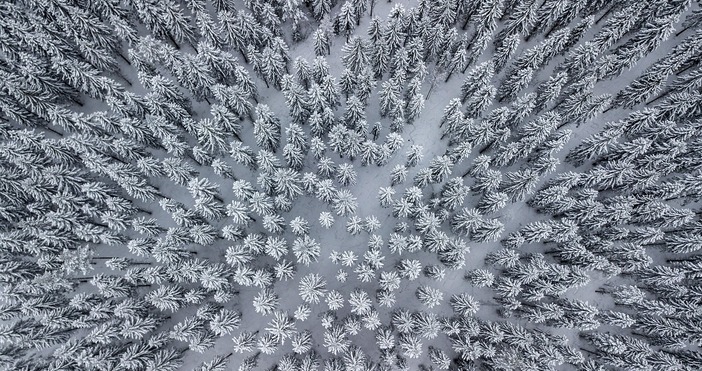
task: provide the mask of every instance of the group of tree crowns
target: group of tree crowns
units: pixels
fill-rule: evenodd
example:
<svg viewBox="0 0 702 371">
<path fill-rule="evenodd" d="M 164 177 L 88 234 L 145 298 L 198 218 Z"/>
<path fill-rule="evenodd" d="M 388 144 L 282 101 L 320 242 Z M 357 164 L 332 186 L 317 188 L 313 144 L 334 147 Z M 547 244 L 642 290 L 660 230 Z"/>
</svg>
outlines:
<svg viewBox="0 0 702 371">
<path fill-rule="evenodd" d="M 702 370 L 702 69 L 702 7 L 692 0 L 417 0 L 406 2 L 367 0 L 13 0 L 0 5 L 0 371 L 208 371 L 265 369 L 285 371 L 448 370 Z"/>
</svg>

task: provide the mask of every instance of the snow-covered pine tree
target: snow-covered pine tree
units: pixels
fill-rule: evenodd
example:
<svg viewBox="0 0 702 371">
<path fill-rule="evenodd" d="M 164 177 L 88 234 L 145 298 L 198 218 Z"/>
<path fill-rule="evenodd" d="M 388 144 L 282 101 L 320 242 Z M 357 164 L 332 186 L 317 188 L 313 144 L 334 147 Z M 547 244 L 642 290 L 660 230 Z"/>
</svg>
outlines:
<svg viewBox="0 0 702 371">
<path fill-rule="evenodd" d="M 497 34 L 494 41 L 496 47 L 502 46 L 508 39 L 514 35 L 525 36 L 534 22 L 537 16 L 537 11 L 540 6 L 539 2 L 530 0 L 525 0 L 523 1 L 518 1 L 514 8 L 510 9 L 509 10 L 504 26 Z"/>
<path fill-rule="evenodd" d="M 514 99 L 518 93 L 527 87 L 533 78 L 534 72 L 533 68 L 518 68 L 509 72 L 497 91 L 497 97 L 499 102 Z"/>
<path fill-rule="evenodd" d="M 334 27 L 335 33 L 345 35 L 348 43 L 351 34 L 356 26 L 356 20 L 357 14 L 354 5 L 351 1 L 347 0 L 342 5 L 338 13 L 334 19 Z"/>
<path fill-rule="evenodd" d="M 331 52 L 331 43 L 328 31 L 320 27 L 313 33 L 313 37 L 314 45 L 315 55 L 320 56 L 329 55 Z M 326 0 L 319 0 L 324 1 Z"/>
<path fill-rule="evenodd" d="M 254 134 L 258 145 L 263 149 L 274 152 L 278 149 L 281 133 L 281 126 L 280 121 L 274 114 L 266 104 L 259 104 L 256 108 L 256 119 L 254 122 Z"/>
</svg>

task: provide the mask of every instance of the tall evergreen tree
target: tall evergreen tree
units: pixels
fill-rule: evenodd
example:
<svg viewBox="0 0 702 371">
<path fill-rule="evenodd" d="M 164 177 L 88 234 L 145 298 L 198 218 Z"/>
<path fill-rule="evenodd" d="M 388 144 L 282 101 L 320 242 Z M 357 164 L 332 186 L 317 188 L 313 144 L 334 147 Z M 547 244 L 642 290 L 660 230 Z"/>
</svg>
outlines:
<svg viewBox="0 0 702 371">
<path fill-rule="evenodd" d="M 263 104 L 259 104 L 256 108 L 256 119 L 254 122 L 254 134 L 258 145 L 265 150 L 276 151 L 279 145 L 281 133 L 280 121 L 273 113 L 267 105 Z"/>
<path fill-rule="evenodd" d="M 342 49 L 343 55 L 342 59 L 349 70 L 357 74 L 361 72 L 369 63 L 368 51 L 368 47 L 364 39 L 357 36 L 355 36 L 346 43 Z"/>
</svg>

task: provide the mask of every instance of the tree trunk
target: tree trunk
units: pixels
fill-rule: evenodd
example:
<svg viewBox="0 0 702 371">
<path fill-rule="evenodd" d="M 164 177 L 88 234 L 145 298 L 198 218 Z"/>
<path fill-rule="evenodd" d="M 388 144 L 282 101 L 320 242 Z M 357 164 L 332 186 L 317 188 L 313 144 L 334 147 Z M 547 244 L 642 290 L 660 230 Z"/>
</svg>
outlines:
<svg viewBox="0 0 702 371">
<path fill-rule="evenodd" d="M 54 133 L 62 137 L 64 136 L 64 134 L 53 129 L 49 126 L 51 124 L 44 126 L 45 129 Z"/>
<path fill-rule="evenodd" d="M 693 227 L 689 228 L 684 228 L 669 230 L 665 231 L 666 233 L 670 233 L 689 232 L 695 232 L 699 231 L 702 227 Z"/>
<path fill-rule="evenodd" d="M 601 17 L 596 20 L 595 25 L 600 24 L 598 23 L 602 20 L 613 11 L 616 6 L 616 4 L 612 6 L 611 6 Z"/>
<path fill-rule="evenodd" d="M 668 90 L 667 90 L 658 95 L 657 97 L 650 101 L 645 103 L 645 105 L 649 105 L 663 98 L 669 94 L 674 90 L 670 89 Z"/>
<path fill-rule="evenodd" d="M 117 161 L 123 164 L 127 164 L 128 163 L 119 158 L 111 154 L 107 154 L 107 156 L 108 156 L 116 161 Z"/>
<path fill-rule="evenodd" d="M 152 215 L 152 212 L 144 209 L 142 208 L 138 208 L 137 206 L 136 210 L 139 212 L 146 213 L 144 214 Z"/>
<path fill-rule="evenodd" d="M 448 71 L 447 76 L 444 82 L 447 83 L 452 75 L 455 68 L 456 67 L 453 67 Z"/>
<path fill-rule="evenodd" d="M 432 80 L 429 90 L 428 89 L 427 94 L 425 100 L 429 98 L 432 91 L 436 83 L 436 78 L 435 76 Z"/>
<path fill-rule="evenodd" d="M 166 34 L 169 40 L 177 50 L 180 50 L 181 48 L 179 44 L 177 43 L 173 37 L 170 32 L 166 32 Z"/>
<path fill-rule="evenodd" d="M 72 101 L 78 105 L 82 107 L 85 105 L 81 102 L 81 101 L 76 98 L 72 96 L 70 96 L 71 101 Z"/>
<path fill-rule="evenodd" d="M 130 61 L 127 57 L 122 54 L 121 50 L 118 49 L 120 48 L 115 48 L 115 53 L 129 65 L 131 66 L 131 62 Z"/>
<path fill-rule="evenodd" d="M 465 73 L 470 66 L 472 66 L 475 60 L 475 58 L 474 57 L 470 57 L 465 65 L 462 70 L 462 73 L 465 74 Z"/>
<path fill-rule="evenodd" d="M 250 63 L 246 54 L 240 47 L 239 50 L 239 51 L 243 58 L 246 64 L 249 64 Z"/>
<path fill-rule="evenodd" d="M 114 73 L 127 83 L 129 86 L 133 86 L 133 85 L 130 80 L 129 80 L 123 75 L 122 74 L 120 70 L 118 69 L 114 71 Z"/>
<path fill-rule="evenodd" d="M 691 63 L 683 69 L 680 71 L 676 72 L 676 76 L 678 76 L 683 73 L 692 68 L 698 65 L 698 61 L 693 61 L 693 63 Z"/>
<path fill-rule="evenodd" d="M 191 152 L 185 152 L 186 156 L 192 160 L 200 166 L 203 166 L 203 164 L 196 160 L 190 153 Z"/>
<path fill-rule="evenodd" d="M 546 33 L 544 37 L 544 38 L 548 38 L 557 28 L 561 26 L 557 21 Z M 526 41 L 528 41 L 527 39 Z"/>
<path fill-rule="evenodd" d="M 689 29 L 693 27 L 691 26 L 687 26 L 689 27 L 686 27 L 681 30 L 675 34 L 676 37 L 680 36 L 683 33 Z"/>
<path fill-rule="evenodd" d="M 491 148 L 495 142 L 495 140 L 493 140 L 490 142 L 484 147 L 479 151 L 479 154 L 483 154 L 483 153 Z"/>
<path fill-rule="evenodd" d="M 696 262 L 700 259 L 698 259 L 694 256 L 690 256 L 692 257 L 685 258 L 671 259 L 667 259 L 666 262 L 671 263 L 693 262 Z"/>
<path fill-rule="evenodd" d="M 530 32 L 526 35 L 525 40 L 525 42 L 529 42 L 531 38 L 535 36 L 538 29 L 538 25 L 535 25 Z"/>
<path fill-rule="evenodd" d="M 580 348 L 580 350 L 585 351 L 585 352 L 590 354 L 599 356 L 601 354 L 595 351 L 591 351 L 587 349 L 583 348 Z"/>
<path fill-rule="evenodd" d="M 462 25 L 461 29 L 464 31 L 465 31 L 469 22 L 471 17 L 469 16 L 468 15 L 465 19 L 465 20 Z"/>
</svg>

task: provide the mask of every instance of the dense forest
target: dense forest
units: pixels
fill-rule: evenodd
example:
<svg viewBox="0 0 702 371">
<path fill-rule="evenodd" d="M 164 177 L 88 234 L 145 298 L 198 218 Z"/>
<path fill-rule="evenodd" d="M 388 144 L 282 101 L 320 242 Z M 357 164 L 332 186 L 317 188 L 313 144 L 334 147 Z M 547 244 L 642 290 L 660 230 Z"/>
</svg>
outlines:
<svg viewBox="0 0 702 371">
<path fill-rule="evenodd" d="M 7 0 L 0 3 L 0 371 L 238 371 L 621 370 L 701 370 L 702 360 L 702 4 L 688 0 Z"/>
</svg>

